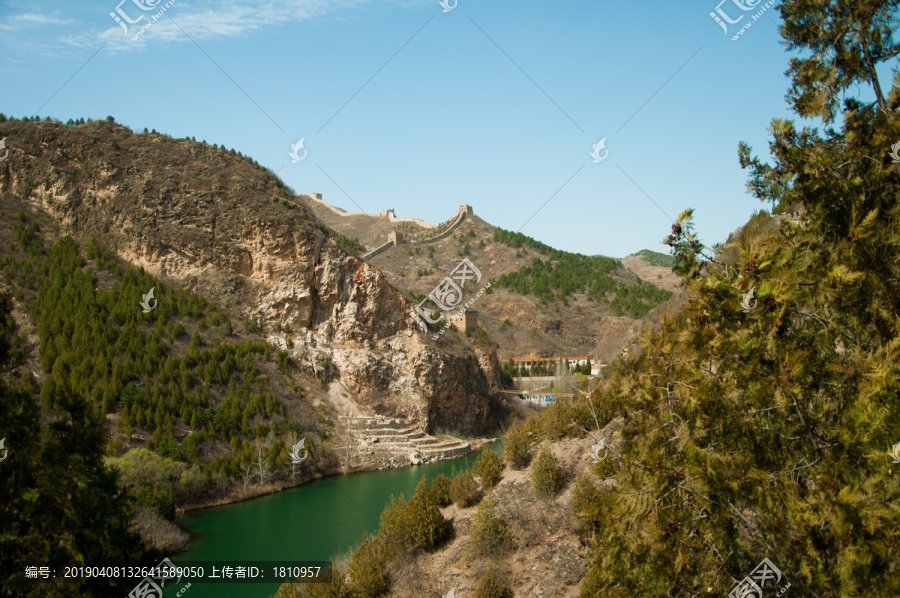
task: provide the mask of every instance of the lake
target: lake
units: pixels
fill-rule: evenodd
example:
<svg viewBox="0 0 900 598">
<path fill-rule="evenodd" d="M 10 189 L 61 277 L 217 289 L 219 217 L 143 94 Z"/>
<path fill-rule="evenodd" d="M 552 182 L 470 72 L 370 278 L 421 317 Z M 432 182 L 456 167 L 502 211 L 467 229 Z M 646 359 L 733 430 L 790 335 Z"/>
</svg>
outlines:
<svg viewBox="0 0 900 598">
<path fill-rule="evenodd" d="M 480 450 L 461 458 L 430 464 L 323 478 L 298 487 L 239 503 L 191 512 L 184 516 L 185 528 L 193 535 L 188 550 L 170 558 L 176 564 L 192 561 L 227 561 L 240 566 L 242 561 L 327 561 L 359 542 L 364 533 L 376 532 L 380 515 L 391 494 L 404 492 L 409 499 L 423 474 L 430 480 L 440 473 L 450 475 L 452 465 L 461 470 L 475 462 Z M 194 583 L 180 595 L 186 598 L 271 598 L 280 586 L 280 581 L 271 583 Z M 172 597 L 186 584 L 166 584 L 166 598 L 170 595 L 169 586 L 173 587 Z M 502 443 L 498 440 L 490 446 L 499 451 Z M 267 577 L 273 575 L 271 568 L 265 572 Z"/>
</svg>

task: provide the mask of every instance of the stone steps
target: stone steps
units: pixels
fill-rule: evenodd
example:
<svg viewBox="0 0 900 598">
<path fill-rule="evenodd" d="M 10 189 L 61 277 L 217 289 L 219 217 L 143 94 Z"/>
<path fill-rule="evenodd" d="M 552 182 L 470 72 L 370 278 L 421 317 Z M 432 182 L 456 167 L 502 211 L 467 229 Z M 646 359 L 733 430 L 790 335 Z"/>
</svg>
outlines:
<svg viewBox="0 0 900 598">
<path fill-rule="evenodd" d="M 353 421 L 354 425 L 360 429 L 367 428 L 398 429 L 409 427 L 410 425 L 398 419 L 390 418 L 371 418 L 364 417 L 360 418 L 354 418 Z"/>
<path fill-rule="evenodd" d="M 398 437 L 409 438 L 407 437 L 419 438 L 425 435 L 423 432 L 414 432 L 411 428 L 409 432 L 404 432 L 400 430 L 359 430 L 359 432 L 371 438 L 394 438 Z"/>
<path fill-rule="evenodd" d="M 381 458 L 389 457 L 396 463 L 396 458 L 413 464 L 452 458 L 472 452 L 468 442 L 457 439 L 447 439 L 443 440 L 427 434 L 413 424 L 409 424 L 398 419 L 386 418 L 355 418 L 350 424 L 360 455 Z"/>
<path fill-rule="evenodd" d="M 409 440 L 408 444 L 415 446 L 419 446 L 433 444 L 440 442 L 437 438 L 429 436 L 425 437 L 413 438 Z"/>
</svg>

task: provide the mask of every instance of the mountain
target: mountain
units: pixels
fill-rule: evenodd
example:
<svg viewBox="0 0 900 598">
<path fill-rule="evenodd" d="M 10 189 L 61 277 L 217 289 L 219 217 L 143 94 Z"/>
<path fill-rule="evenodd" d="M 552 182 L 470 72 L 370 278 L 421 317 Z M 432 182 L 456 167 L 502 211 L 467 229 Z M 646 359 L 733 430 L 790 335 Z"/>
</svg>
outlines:
<svg viewBox="0 0 900 598">
<path fill-rule="evenodd" d="M 2 127 L 11 149 L 0 184 L 7 216 L 19 206 L 50 217 L 59 236 L 94 237 L 127 263 L 138 266 L 159 279 L 198 292 L 243 321 L 255 323 L 272 336 L 298 343 L 293 352 L 299 356 L 306 347 L 321 348 L 361 405 L 378 406 L 384 415 L 415 418 L 426 426 L 451 424 L 461 431 L 474 432 L 484 427 L 489 384 L 473 351 L 461 344 L 436 346 L 417 333 L 412 300 L 402 296 L 377 269 L 346 254 L 307 210 L 292 201 L 292 195 L 276 177 L 251 161 L 201 143 L 154 134 L 133 134 L 127 128 L 102 120 L 69 127 L 59 123 L 8 121 Z M 431 377 L 431 369 L 421 365 L 438 361 L 453 381 Z"/>
<path fill-rule="evenodd" d="M 470 443 L 450 435 L 473 437 L 493 433 L 508 412 L 494 393 L 500 370 L 493 347 L 448 335 L 438 343 L 420 332 L 413 314 L 415 303 L 392 285 L 377 268 L 344 252 L 354 244 L 314 218 L 276 177 L 247 158 L 204 143 L 152 133 L 135 134 L 110 120 L 66 125 L 53 121 L 7 120 L 0 115 L 0 134 L 10 152 L 0 164 L 0 303 L 9 308 L 9 334 L 20 358 L 8 379 L 41 406 L 41 426 L 58 419 L 101 418 L 110 440 L 97 442 L 139 506 L 137 528 L 146 543 L 169 552 L 185 541 L 172 522 L 178 509 L 233 501 L 295 485 L 318 476 L 448 458 L 470 451 Z M 310 457 L 300 469 L 290 466 L 290 447 L 305 436 Z M 10 492 L 27 496 L 36 489 L 24 485 Z M 75 405 L 90 406 L 74 415 L 65 415 Z M 380 433 L 396 436 L 376 446 Z"/>
<path fill-rule="evenodd" d="M 357 253 L 384 273 L 393 286 L 420 300 L 431 291 L 465 258 L 470 260 L 492 284 L 491 293 L 479 297 L 473 308 L 488 339 L 497 344 L 500 358 L 589 356 L 604 363 L 610 362 L 634 337 L 646 315 L 664 310 L 668 300 L 677 302 L 681 289 L 679 280 L 665 264 L 663 254 L 646 251 L 619 260 L 602 256 L 584 256 L 556 250 L 534 239 L 493 226 L 476 215 L 472 206 L 460 206 L 458 212 L 437 226 L 413 217 L 397 217 L 391 208 L 376 214 L 338 209 L 322 199 L 321 194 L 298 195 L 299 202 L 327 226 L 365 247 Z"/>
</svg>

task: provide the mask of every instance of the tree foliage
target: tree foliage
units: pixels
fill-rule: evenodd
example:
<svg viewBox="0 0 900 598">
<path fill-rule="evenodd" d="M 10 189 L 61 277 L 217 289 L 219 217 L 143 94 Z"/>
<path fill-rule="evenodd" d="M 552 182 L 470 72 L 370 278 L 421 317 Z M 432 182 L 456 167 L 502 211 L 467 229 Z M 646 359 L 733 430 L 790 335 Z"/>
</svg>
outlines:
<svg viewBox="0 0 900 598">
<path fill-rule="evenodd" d="M 498 453 L 488 447 L 483 450 L 479 457 L 475 462 L 473 466 L 474 473 L 481 478 L 482 484 L 486 490 L 491 490 L 501 480 L 504 465 L 502 459 Z"/>
<path fill-rule="evenodd" d="M 881 110 L 888 108 L 876 70 L 879 64 L 900 55 L 900 45 L 892 38 L 896 27 L 896 15 L 900 0 L 871 0 L 863 2 L 847 2 L 840 0 L 803 0 L 783 3 L 780 8 L 783 19 L 781 33 L 789 50 L 803 50 L 806 55 L 801 58 L 792 58 L 787 74 L 791 76 L 792 86 L 786 98 L 797 113 L 805 117 L 820 117 L 829 122 L 834 120 L 843 92 L 859 83 L 870 85 L 876 99 L 875 104 Z"/>
<path fill-rule="evenodd" d="M 438 506 L 445 507 L 452 503 L 452 499 L 450 493 L 451 481 L 449 477 L 442 473 L 434 477 L 432 481 L 432 491 Z"/>
<path fill-rule="evenodd" d="M 351 591 L 354 598 L 376 598 L 386 593 L 389 587 L 386 562 L 376 540 L 367 536 L 353 552 L 350 561 L 350 579 Z"/>
<path fill-rule="evenodd" d="M 436 500 L 431 489 L 428 485 L 424 474 L 417 486 L 414 496 L 406 507 L 403 517 L 403 521 L 411 539 L 427 550 L 434 548 L 438 543 L 446 537 L 449 531 L 447 523 L 441 514 Z"/>
<path fill-rule="evenodd" d="M 533 418 L 523 421 L 517 421 L 509 428 L 504 436 L 503 453 L 503 460 L 514 470 L 518 470 L 528 466 L 530 459 L 530 448 L 535 437 L 538 424 L 537 420 Z"/>
<path fill-rule="evenodd" d="M 104 423 L 95 407 L 65 387 L 58 389 L 59 417 L 42 421 L 38 405 L 30 395 L 4 377 L 0 377 L 0 419 L 3 423 L 6 453 L 0 477 L 0 571 L 0 595 L 60 598 L 74 595 L 92 597 L 123 595 L 128 591 L 128 582 L 114 578 L 77 578 L 65 584 L 39 583 L 25 578 L 25 566 L 38 565 L 62 572 L 63 567 L 91 563 L 121 563 L 138 564 L 156 556 L 144 553 L 137 538 L 130 530 L 132 514 L 129 496 L 118 491 L 115 472 L 102 462 L 106 439 Z M 10 302 L 0 300 L 0 335 L 8 345 L 15 332 L 9 316 Z M 5 371 L 10 354 L 0 354 L 0 372 Z"/>
<path fill-rule="evenodd" d="M 513 598 L 513 593 L 509 588 L 505 580 L 494 567 L 488 567 L 479 579 L 477 584 L 473 593 L 473 598 Z"/>
<path fill-rule="evenodd" d="M 314 426 L 310 407 L 301 405 L 300 422 L 280 421 L 286 410 L 260 365 L 270 360 L 274 349 L 263 341 L 229 341 L 230 327 L 227 316 L 197 294 L 167 287 L 139 268 L 123 267 L 94 237 L 83 241 L 84 254 L 73 239 L 65 236 L 47 250 L 36 225 L 27 223 L 23 213 L 14 231 L 24 259 L 8 255 L 0 263 L 6 281 L 19 290 L 37 329 L 40 366 L 48 374 L 40 389 L 41 409 L 49 415 L 65 409 L 66 402 L 77 399 L 103 414 L 112 414 L 127 441 L 140 429 L 152 438 L 148 449 L 183 469 L 194 463 L 199 469 L 182 483 L 178 479 L 162 490 L 152 481 L 153 475 L 129 474 L 132 469 L 156 466 L 143 452 L 125 456 L 118 464 L 138 483 L 131 486 L 153 486 L 153 494 L 137 492 L 144 502 L 158 505 L 161 500 L 193 500 L 220 487 L 220 481 L 237 475 L 242 450 L 210 458 L 208 448 L 219 441 L 241 449 L 243 441 L 276 435 L 256 463 L 256 477 L 262 483 L 285 460 L 286 436 L 293 431 L 307 435 Z M 152 311 L 145 313 L 140 307 L 143 295 L 153 288 Z M 7 349 L 0 343 L 0 352 L 21 352 L 19 341 L 13 336 Z M 324 457 L 313 443 L 309 465 L 316 466 Z M 210 324 L 203 336 L 197 331 L 205 321 Z M 189 347 L 183 344 L 189 328 L 192 332 Z"/>
<path fill-rule="evenodd" d="M 530 265 L 523 266 L 517 271 L 501 275 L 497 281 L 499 285 L 523 294 L 533 293 L 537 298 L 547 301 L 557 298 L 563 299 L 574 293 L 586 293 L 590 300 L 604 300 L 608 294 L 614 297 L 610 307 L 617 316 L 627 314 L 635 318 L 643 317 L 656 305 L 671 298 L 671 293 L 639 279 L 635 285 L 616 282 L 609 274 L 621 267 L 621 261 L 601 256 L 586 256 L 557 250 L 519 233 L 514 233 L 497 228 L 494 232 L 494 240 L 512 247 L 528 246 L 546 255 L 546 262 L 536 256 L 532 257 Z"/>
<path fill-rule="evenodd" d="M 582 587 L 582 595 L 607 594 L 690 596 L 700 593 L 724 594 L 766 557 L 782 571 L 782 580 L 808 596 L 892 596 L 899 595 L 900 491 L 887 449 L 899 441 L 900 413 L 896 399 L 900 377 L 900 203 L 900 172 L 888 153 L 900 135 L 900 93 L 896 81 L 883 109 L 848 100 L 841 129 L 821 132 L 778 120 L 773 123 L 772 164 L 766 164 L 741 145 L 741 164 L 751 172 L 751 190 L 777 212 L 798 211 L 800 219 L 758 213 L 726 247 L 731 257 L 727 264 L 711 260 L 691 230 L 691 212 L 682 215 L 668 240 L 691 294 L 683 311 L 646 335 L 640 356 L 622 364 L 600 393 L 607 413 L 600 424 L 619 414 L 628 420 L 613 462 L 617 489 L 609 498 L 581 497 L 582 512 L 595 508 L 599 550 Z M 819 6 L 850 7 L 841 3 L 785 2 L 784 8 L 798 19 L 820 20 Z M 857 16 L 881 3 L 858 4 Z M 813 77 L 827 88 L 831 74 Z M 881 35 L 875 23 L 868 35 Z"/>
<path fill-rule="evenodd" d="M 549 449 L 545 448 L 540 451 L 531 468 L 531 481 L 536 494 L 541 497 L 546 498 L 551 498 L 556 496 L 562 488 L 564 483 L 564 474 L 559 459 Z"/>
<path fill-rule="evenodd" d="M 464 470 L 451 478 L 450 489 L 450 496 L 453 502 L 458 506 L 462 508 L 467 508 L 477 503 L 481 499 L 482 494 L 474 475 L 470 470 Z"/>
<path fill-rule="evenodd" d="M 479 505 L 472 517 L 469 533 L 469 537 L 475 550 L 480 554 L 484 555 L 495 554 L 511 545 L 511 538 L 506 523 L 500 515 L 495 498 L 491 493 Z"/>
</svg>

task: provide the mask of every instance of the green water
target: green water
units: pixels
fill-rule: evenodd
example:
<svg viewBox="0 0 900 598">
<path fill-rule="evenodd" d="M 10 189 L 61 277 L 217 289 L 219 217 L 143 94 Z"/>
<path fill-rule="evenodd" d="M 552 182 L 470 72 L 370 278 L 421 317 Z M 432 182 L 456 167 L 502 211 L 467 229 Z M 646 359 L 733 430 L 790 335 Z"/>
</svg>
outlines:
<svg viewBox="0 0 900 598">
<path fill-rule="evenodd" d="M 452 465 L 458 470 L 469 466 L 479 456 L 476 452 L 461 458 L 432 464 L 325 478 L 289 490 L 240 503 L 192 512 L 185 516 L 185 524 L 192 537 L 188 550 L 172 557 L 175 564 L 190 561 L 242 561 L 326 561 L 357 543 L 365 532 L 375 532 L 380 514 L 390 495 L 402 492 L 409 498 L 424 473 L 429 481 L 439 473 L 450 474 Z M 183 598 L 271 598 L 277 590 L 279 583 L 195 583 L 183 593 Z M 499 442 L 492 447 L 499 450 Z M 174 586 L 177 591 L 182 584 Z"/>
</svg>

